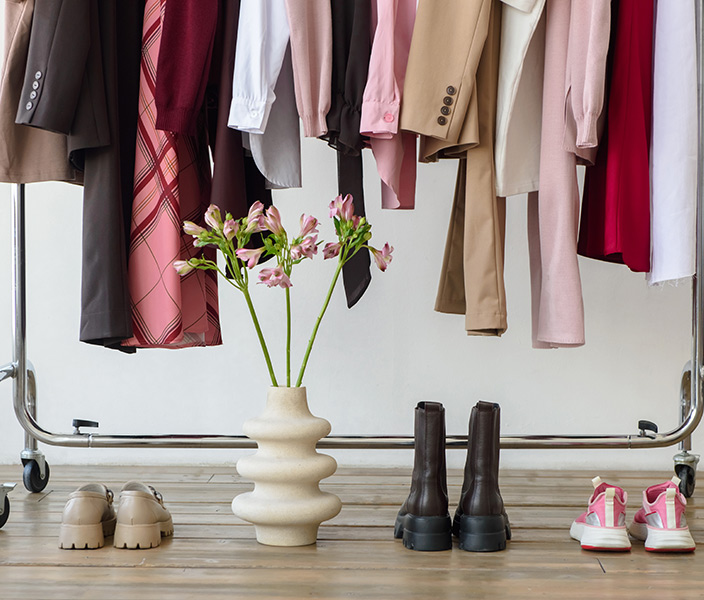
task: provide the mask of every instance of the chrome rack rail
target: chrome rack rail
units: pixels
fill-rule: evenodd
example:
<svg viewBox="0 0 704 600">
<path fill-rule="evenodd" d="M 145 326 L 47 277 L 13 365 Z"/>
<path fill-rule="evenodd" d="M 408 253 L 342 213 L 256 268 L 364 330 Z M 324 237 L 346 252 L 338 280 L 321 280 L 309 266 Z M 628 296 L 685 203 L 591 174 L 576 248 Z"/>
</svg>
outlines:
<svg viewBox="0 0 704 600">
<path fill-rule="evenodd" d="M 25 431 L 25 448 L 21 455 L 25 467 L 24 482 L 29 491 L 42 491 L 48 482 L 49 467 L 37 445 L 37 441 L 50 445 L 95 448 L 104 447 L 141 448 L 145 447 L 174 448 L 254 448 L 257 444 L 245 436 L 172 434 L 164 435 L 107 435 L 82 433 L 78 427 L 72 434 L 52 433 L 42 428 L 36 421 L 36 377 L 34 369 L 27 359 L 26 334 L 25 190 L 23 183 L 13 186 L 13 329 L 14 345 L 13 362 L 0 368 L 0 381 L 9 378 L 13 379 L 14 408 L 17 419 Z M 640 433 L 620 435 L 501 435 L 501 449 L 587 448 L 656 448 L 682 443 L 681 452 L 674 457 L 677 474 L 683 480 L 680 487 L 687 497 L 692 495 L 698 456 L 689 453 L 691 435 L 701 420 L 704 409 L 702 394 L 704 335 L 702 328 L 704 283 L 700 275 L 704 266 L 704 171 L 702 161 L 704 153 L 704 97 L 702 86 L 704 79 L 704 55 L 701 44 L 704 37 L 703 0 L 698 0 L 697 7 L 698 101 L 699 105 L 698 141 L 699 157 L 697 196 L 697 226 L 696 273 L 693 280 L 692 303 L 692 357 L 683 370 L 680 393 L 681 423 L 675 430 L 660 434 L 647 422 L 639 423 Z M 318 443 L 319 448 L 333 449 L 409 449 L 414 447 L 413 437 L 384 435 L 327 436 Z M 467 436 L 449 435 L 446 444 L 448 448 L 466 448 Z"/>
</svg>

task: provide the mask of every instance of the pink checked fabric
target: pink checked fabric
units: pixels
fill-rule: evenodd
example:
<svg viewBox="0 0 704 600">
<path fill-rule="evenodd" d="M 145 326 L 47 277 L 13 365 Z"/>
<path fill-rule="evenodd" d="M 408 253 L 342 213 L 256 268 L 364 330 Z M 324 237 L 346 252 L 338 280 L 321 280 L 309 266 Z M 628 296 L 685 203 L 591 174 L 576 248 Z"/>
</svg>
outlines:
<svg viewBox="0 0 704 600">
<path fill-rule="evenodd" d="M 156 129 L 155 84 L 162 25 L 167 0 L 147 0 L 144 17 L 138 126 L 129 264 L 129 283 L 134 331 L 134 336 L 122 345 L 155 348 L 176 348 L 221 344 L 221 337 L 218 313 L 217 273 L 197 270 L 184 277 L 178 275 L 172 265 L 175 260 L 186 259 L 201 253 L 192 244 L 192 238 L 182 232 L 182 222 L 187 219 L 202 224 L 209 197 L 210 176 L 207 154 L 199 151 L 201 140 Z"/>
</svg>

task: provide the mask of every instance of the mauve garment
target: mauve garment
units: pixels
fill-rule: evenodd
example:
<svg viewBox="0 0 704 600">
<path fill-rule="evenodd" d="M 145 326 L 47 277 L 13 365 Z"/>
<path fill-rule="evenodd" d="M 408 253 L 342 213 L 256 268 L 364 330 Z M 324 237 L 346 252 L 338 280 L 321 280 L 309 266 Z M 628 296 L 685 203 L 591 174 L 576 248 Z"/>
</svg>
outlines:
<svg viewBox="0 0 704 600">
<path fill-rule="evenodd" d="M 540 270 L 539 287 L 533 288 L 534 318 L 533 346 L 537 348 L 570 347 L 584 345 L 584 311 L 577 253 L 579 198 L 576 169 L 577 153 L 583 159 L 594 152 L 594 148 L 578 148 L 577 139 L 581 140 L 580 132 L 594 132 L 599 116 L 589 109 L 599 104 L 598 97 L 603 91 L 610 26 L 609 0 L 548 0 L 546 7 L 546 37 L 538 212 Z M 535 285 L 538 278 L 534 276 L 532 280 Z"/>
<path fill-rule="evenodd" d="M 297 110 L 303 124 L 303 131 L 305 137 L 319 137 L 327 132 L 326 116 L 330 108 L 331 100 L 332 48 L 332 21 L 330 0 L 286 0 L 286 8 L 290 30 L 290 40 Z"/>
<path fill-rule="evenodd" d="M 413 209 L 415 204 L 416 160 L 416 134 L 399 131 L 400 109 L 404 82 L 416 12 L 416 0 L 376 0 L 376 22 L 370 58 L 369 71 L 362 104 L 360 128 L 362 134 L 370 138 L 369 142 L 376 161 L 381 183 L 382 207 L 392 209 Z"/>
<path fill-rule="evenodd" d="M 606 129 L 594 167 L 587 170 L 582 208 L 582 216 L 579 240 L 579 255 L 627 265 L 632 271 L 646 272 L 650 271 L 650 183 L 649 160 L 652 108 L 652 76 L 654 5 L 652 1 L 634 0 L 613 0 L 617 12 Z"/>
</svg>

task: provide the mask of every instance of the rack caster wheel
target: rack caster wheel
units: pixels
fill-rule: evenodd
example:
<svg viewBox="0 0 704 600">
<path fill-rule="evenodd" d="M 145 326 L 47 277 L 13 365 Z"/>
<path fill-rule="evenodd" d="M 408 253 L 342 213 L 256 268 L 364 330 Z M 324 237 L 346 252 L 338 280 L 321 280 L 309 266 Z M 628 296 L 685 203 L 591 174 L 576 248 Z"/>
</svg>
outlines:
<svg viewBox="0 0 704 600">
<path fill-rule="evenodd" d="M 10 511 L 10 503 L 7 494 L 12 491 L 15 487 L 15 483 L 5 483 L 0 485 L 0 506 L 2 507 L 2 511 L 0 514 L 0 528 L 2 528 L 8 520 Z"/>
<path fill-rule="evenodd" d="M 23 482 L 26 489 L 30 492 L 34 493 L 43 491 L 46 487 L 49 481 L 50 471 L 49 464 L 45 462 L 45 469 L 44 478 L 41 477 L 41 473 L 39 465 L 36 460 L 30 460 L 25 465 L 23 475 Z"/>
<path fill-rule="evenodd" d="M 680 481 L 679 487 L 680 491 L 686 498 L 690 498 L 694 493 L 696 482 L 696 473 L 695 469 L 688 465 L 676 465 L 675 472 Z"/>
<path fill-rule="evenodd" d="M 9 517 L 10 511 L 10 504 L 9 499 L 6 495 L 4 501 L 4 509 L 0 517 L 0 528 L 2 528 L 6 523 Z"/>
</svg>

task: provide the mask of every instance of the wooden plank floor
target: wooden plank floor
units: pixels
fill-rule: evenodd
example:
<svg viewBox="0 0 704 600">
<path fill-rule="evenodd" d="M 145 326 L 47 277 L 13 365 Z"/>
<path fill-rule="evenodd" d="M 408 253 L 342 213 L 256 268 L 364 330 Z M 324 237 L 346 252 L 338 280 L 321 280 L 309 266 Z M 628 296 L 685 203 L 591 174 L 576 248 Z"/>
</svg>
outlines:
<svg viewBox="0 0 704 600">
<path fill-rule="evenodd" d="M 408 492 L 410 469 L 341 469 L 321 486 L 339 495 L 344 503 L 341 515 L 321 527 L 317 545 L 299 548 L 265 547 L 256 543 L 252 527 L 236 518 L 229 509 L 232 497 L 252 487 L 237 476 L 233 467 L 85 467 L 52 465 L 51 480 L 45 492 L 29 495 L 22 486 L 20 466 L 0 466 L 0 481 L 15 481 L 20 485 L 10 494 L 11 512 L 8 523 L 0 531 L 0 599 L 50 599 L 103 598 L 107 599 L 218 598 L 422 599 L 509 598 L 596 598 L 683 599 L 704 597 L 704 501 L 690 498 L 687 515 L 699 552 L 687 555 L 662 555 L 646 553 L 641 542 L 634 541 L 631 553 L 584 552 L 569 536 L 569 524 L 584 508 L 591 490 L 592 473 L 515 471 L 502 473 L 501 488 L 514 533 L 507 551 L 485 554 L 464 552 L 455 547 L 451 551 L 432 553 L 411 552 L 393 537 L 393 518 Z M 61 513 L 69 493 L 85 482 L 103 482 L 117 492 L 128 479 L 139 479 L 158 488 L 173 516 L 176 534 L 154 550 L 118 550 L 109 545 L 99 550 L 59 550 L 57 543 Z M 599 473 L 604 480 L 624 486 L 630 496 L 628 519 L 637 510 L 643 488 L 671 477 L 669 472 Z M 457 502 L 462 481 L 460 471 L 448 474 L 451 511 Z"/>
</svg>

